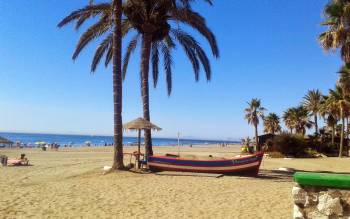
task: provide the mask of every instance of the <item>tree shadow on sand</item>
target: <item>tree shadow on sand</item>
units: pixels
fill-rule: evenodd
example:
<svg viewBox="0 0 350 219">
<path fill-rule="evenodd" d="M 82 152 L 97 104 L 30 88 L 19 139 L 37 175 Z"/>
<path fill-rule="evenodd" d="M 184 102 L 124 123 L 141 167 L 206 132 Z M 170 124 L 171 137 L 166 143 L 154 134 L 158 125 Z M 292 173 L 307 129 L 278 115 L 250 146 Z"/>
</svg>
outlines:
<svg viewBox="0 0 350 219">
<path fill-rule="evenodd" d="M 261 169 L 258 176 L 253 179 L 266 180 L 271 180 L 277 182 L 293 182 L 293 176 L 295 172 L 300 172 L 319 173 L 339 174 L 350 174 L 350 172 L 344 172 L 324 171 L 312 171 L 304 170 L 294 169 L 294 172 L 289 172 L 277 170 L 269 170 Z"/>
<path fill-rule="evenodd" d="M 292 182 L 293 180 L 293 172 L 280 171 L 276 170 L 266 170 L 262 169 L 259 171 L 259 175 L 256 177 L 254 178 L 261 180 L 271 180 L 277 182 Z"/>
</svg>

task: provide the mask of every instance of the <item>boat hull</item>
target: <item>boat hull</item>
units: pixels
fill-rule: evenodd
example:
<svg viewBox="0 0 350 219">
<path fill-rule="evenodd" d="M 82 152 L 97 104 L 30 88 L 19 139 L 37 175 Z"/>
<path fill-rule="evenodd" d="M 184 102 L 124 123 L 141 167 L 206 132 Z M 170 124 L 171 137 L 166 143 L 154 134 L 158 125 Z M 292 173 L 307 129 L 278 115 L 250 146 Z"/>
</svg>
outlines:
<svg viewBox="0 0 350 219">
<path fill-rule="evenodd" d="M 258 175 L 260 165 L 263 157 L 263 153 L 259 153 L 252 155 L 238 158 L 214 160 L 197 160 L 181 158 L 176 157 L 158 156 L 150 156 L 147 163 L 148 167 L 151 171 L 176 171 L 187 172 L 210 173 L 230 174 L 243 175 Z"/>
</svg>

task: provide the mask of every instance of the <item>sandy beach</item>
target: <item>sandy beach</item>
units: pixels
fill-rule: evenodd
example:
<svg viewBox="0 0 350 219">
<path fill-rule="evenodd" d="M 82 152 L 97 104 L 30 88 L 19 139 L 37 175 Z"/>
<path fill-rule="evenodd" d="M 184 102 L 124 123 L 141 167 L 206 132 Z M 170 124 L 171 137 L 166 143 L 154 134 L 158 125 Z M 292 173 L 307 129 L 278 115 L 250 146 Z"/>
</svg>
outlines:
<svg viewBox="0 0 350 219">
<path fill-rule="evenodd" d="M 0 154 L 16 157 L 25 152 L 32 166 L 24 167 L 6 167 L 0 168 L 0 218 L 292 218 L 292 205 L 291 190 L 293 183 L 291 176 L 273 171 L 280 167 L 290 167 L 307 171 L 317 171 L 350 172 L 349 158 L 289 159 L 264 159 L 259 178 L 232 176 L 217 178 L 186 176 L 161 176 L 153 174 L 138 174 L 130 172 L 122 172 L 102 175 L 102 167 L 111 164 L 112 158 L 112 147 L 103 148 L 71 148 L 45 152 L 38 149 L 1 149 Z M 223 148 L 203 146 L 190 148 L 186 147 L 181 148 L 181 154 L 192 154 L 206 156 L 210 154 L 216 156 L 232 156 L 238 152 L 239 147 L 233 146 Z M 155 153 L 177 152 L 177 147 L 155 147 Z M 125 152 L 133 152 L 135 147 L 126 147 Z M 130 160 L 125 156 L 126 163 Z"/>
</svg>

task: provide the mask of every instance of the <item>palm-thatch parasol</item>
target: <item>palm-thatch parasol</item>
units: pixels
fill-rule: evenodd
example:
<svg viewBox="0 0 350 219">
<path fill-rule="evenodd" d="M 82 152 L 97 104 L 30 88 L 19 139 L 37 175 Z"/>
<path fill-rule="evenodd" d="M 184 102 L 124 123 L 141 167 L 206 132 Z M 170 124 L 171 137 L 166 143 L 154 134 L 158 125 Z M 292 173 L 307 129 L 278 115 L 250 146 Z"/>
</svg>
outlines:
<svg viewBox="0 0 350 219">
<path fill-rule="evenodd" d="M 136 119 L 123 125 L 123 129 L 128 130 L 138 130 L 138 156 L 137 154 L 138 168 L 139 166 L 140 153 L 141 135 L 141 131 L 144 130 L 153 130 L 160 131 L 161 129 L 161 128 L 144 119 L 139 117 L 139 118 Z"/>
<path fill-rule="evenodd" d="M 0 136 L 0 146 L 6 146 L 7 145 L 11 147 L 13 144 L 13 142 L 5 138 Z"/>
</svg>

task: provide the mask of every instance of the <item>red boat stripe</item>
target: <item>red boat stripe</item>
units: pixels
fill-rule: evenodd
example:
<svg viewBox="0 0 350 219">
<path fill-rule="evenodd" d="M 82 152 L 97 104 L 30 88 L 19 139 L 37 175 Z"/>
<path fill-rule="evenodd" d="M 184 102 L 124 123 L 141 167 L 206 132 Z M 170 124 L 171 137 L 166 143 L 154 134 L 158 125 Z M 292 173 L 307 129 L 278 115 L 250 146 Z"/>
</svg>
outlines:
<svg viewBox="0 0 350 219">
<path fill-rule="evenodd" d="M 175 168 L 167 168 L 163 167 L 160 169 L 159 167 L 158 170 L 165 171 L 172 171 L 187 172 L 191 172 L 208 173 L 233 173 L 250 172 L 254 171 L 256 173 L 254 174 L 255 176 L 258 172 L 259 167 L 252 167 L 244 168 L 236 170 L 202 170 L 187 170 Z"/>
<path fill-rule="evenodd" d="M 234 160 L 243 160 L 251 158 L 256 157 L 262 158 L 263 157 L 263 153 L 261 152 L 259 153 L 258 153 L 251 155 L 244 156 L 240 157 L 226 158 L 219 160 L 215 160 L 217 161 L 221 161 Z M 160 158 L 172 160 L 182 160 L 187 161 L 190 159 L 178 157 L 161 156 L 160 156 L 155 155 L 150 157 L 159 158 Z M 197 161 L 206 161 L 211 162 L 216 161 L 212 159 L 204 159 L 202 160 L 194 160 Z"/>
<path fill-rule="evenodd" d="M 175 168 L 181 170 L 191 170 L 210 171 L 214 171 L 233 170 L 238 170 L 247 168 L 252 167 L 259 167 L 260 163 L 260 161 L 259 161 L 251 163 L 242 165 L 232 166 L 213 167 L 209 167 L 191 166 L 187 166 L 166 164 L 156 163 L 152 162 L 148 162 L 148 165 L 151 169 L 152 167 L 159 168 Z"/>
<path fill-rule="evenodd" d="M 189 163 L 169 163 L 165 161 L 150 161 L 147 163 L 158 164 L 173 166 L 177 166 L 182 167 L 182 166 L 197 167 L 211 167 L 209 168 L 216 167 L 224 167 L 241 166 L 245 164 L 235 164 L 232 162 L 231 162 L 224 164 L 216 165 L 216 166 L 211 163 L 203 164 L 198 164 L 198 162 L 194 162 L 193 164 Z M 259 161 L 254 161 L 257 162 Z M 249 164 L 251 163 L 246 163 Z"/>
</svg>

